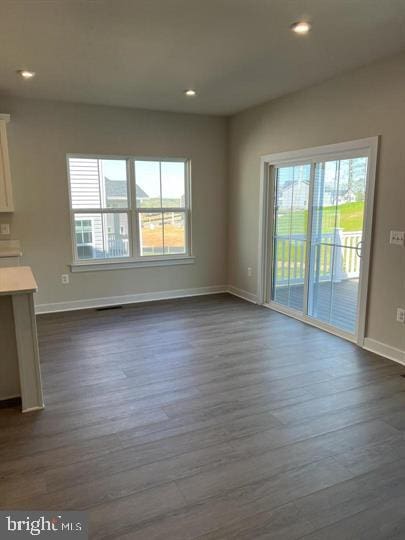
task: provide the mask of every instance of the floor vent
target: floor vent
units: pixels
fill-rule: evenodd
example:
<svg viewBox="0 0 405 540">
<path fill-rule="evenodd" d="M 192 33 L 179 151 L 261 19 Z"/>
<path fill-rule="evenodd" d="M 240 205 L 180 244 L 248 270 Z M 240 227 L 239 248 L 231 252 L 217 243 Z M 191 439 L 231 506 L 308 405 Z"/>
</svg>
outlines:
<svg viewBox="0 0 405 540">
<path fill-rule="evenodd" d="M 121 309 L 122 307 L 122 305 L 115 305 L 113 306 L 109 306 L 96 308 L 96 311 L 101 311 L 110 310 Z"/>
</svg>

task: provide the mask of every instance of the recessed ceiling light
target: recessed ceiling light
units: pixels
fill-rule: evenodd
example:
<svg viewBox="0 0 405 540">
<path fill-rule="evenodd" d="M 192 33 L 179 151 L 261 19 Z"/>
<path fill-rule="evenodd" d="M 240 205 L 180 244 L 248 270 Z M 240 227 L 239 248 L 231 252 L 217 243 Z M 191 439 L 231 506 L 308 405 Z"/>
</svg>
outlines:
<svg viewBox="0 0 405 540">
<path fill-rule="evenodd" d="M 184 94 L 189 97 L 193 97 L 197 95 L 195 90 L 191 89 L 188 89 L 184 91 Z"/>
<path fill-rule="evenodd" d="M 22 78 L 26 80 L 31 79 L 35 76 L 35 72 L 28 70 L 22 69 L 24 70 L 18 70 L 17 72 Z"/>
<path fill-rule="evenodd" d="M 302 35 L 306 34 L 310 31 L 311 27 L 310 23 L 306 21 L 300 21 L 293 23 L 291 26 L 291 30 L 298 34 Z"/>
</svg>

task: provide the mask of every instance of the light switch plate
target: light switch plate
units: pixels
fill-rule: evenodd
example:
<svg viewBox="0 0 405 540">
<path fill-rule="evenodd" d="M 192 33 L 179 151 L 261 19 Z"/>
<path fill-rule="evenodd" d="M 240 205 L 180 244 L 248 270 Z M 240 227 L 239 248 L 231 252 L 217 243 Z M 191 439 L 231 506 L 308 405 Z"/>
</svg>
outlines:
<svg viewBox="0 0 405 540">
<path fill-rule="evenodd" d="M 10 233 L 10 225 L 8 223 L 4 223 L 0 225 L 0 234 L 3 235 L 9 235 Z"/>
<path fill-rule="evenodd" d="M 403 247 L 404 246 L 405 236 L 405 232 L 403 231 L 397 231 L 391 230 L 390 233 L 390 244 L 402 246 Z"/>
</svg>

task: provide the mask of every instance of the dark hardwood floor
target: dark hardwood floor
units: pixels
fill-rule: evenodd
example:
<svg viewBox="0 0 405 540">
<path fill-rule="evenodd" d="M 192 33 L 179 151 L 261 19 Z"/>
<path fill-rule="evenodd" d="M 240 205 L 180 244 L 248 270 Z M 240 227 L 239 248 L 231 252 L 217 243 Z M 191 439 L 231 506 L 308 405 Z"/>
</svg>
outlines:
<svg viewBox="0 0 405 540">
<path fill-rule="evenodd" d="M 285 316 L 224 294 L 197 298 L 129 306 L 110 311 L 86 311 L 40 316 L 38 320 L 46 410 L 24 415 L 12 408 L 0 410 L 0 507 L 5 509 L 88 510 L 91 539 L 165 540 L 202 539 L 340 540 L 405 539 L 405 377 L 405 368 L 360 349 L 347 342 Z"/>
</svg>

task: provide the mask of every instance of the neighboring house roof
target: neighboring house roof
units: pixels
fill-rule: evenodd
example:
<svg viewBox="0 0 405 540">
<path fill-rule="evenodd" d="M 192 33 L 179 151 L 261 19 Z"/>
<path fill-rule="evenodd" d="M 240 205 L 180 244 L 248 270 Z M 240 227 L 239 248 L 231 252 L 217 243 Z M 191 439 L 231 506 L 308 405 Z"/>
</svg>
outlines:
<svg viewBox="0 0 405 540">
<path fill-rule="evenodd" d="M 127 182 L 120 180 L 113 180 L 106 177 L 105 180 L 105 185 L 106 193 L 107 197 L 112 198 L 127 198 Z M 150 197 L 136 184 L 136 199 L 143 199 Z"/>
</svg>

